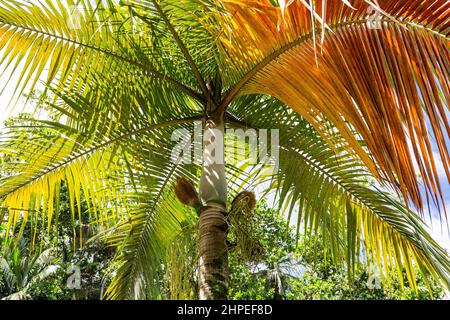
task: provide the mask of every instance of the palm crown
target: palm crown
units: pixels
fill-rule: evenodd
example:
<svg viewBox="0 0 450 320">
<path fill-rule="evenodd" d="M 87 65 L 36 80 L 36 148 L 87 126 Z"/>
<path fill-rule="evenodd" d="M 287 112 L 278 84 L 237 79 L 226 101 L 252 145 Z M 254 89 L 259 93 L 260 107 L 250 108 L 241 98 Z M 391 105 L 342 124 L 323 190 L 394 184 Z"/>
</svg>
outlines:
<svg viewBox="0 0 450 320">
<path fill-rule="evenodd" d="M 9 232 L 21 220 L 42 221 L 49 229 L 57 216 L 59 191 L 62 180 L 67 184 L 74 214 L 83 196 L 87 199 L 92 218 L 101 228 L 101 235 L 118 248 L 119 269 L 108 290 L 110 298 L 143 298 L 157 295 L 156 280 L 168 246 L 181 231 L 183 224 L 198 217 L 176 200 L 171 183 L 182 175 L 200 184 L 201 197 L 208 210 L 200 211 L 200 219 L 209 215 L 212 203 L 225 206 L 226 192 L 218 183 L 228 182 L 233 196 L 264 181 L 287 213 L 297 217 L 297 232 L 321 233 L 325 246 L 336 261 L 345 263 L 350 271 L 363 252 L 383 273 L 407 271 L 408 281 L 415 285 L 413 263 L 424 273 L 450 284 L 450 263 L 448 255 L 428 234 L 420 217 L 409 209 L 410 202 L 422 211 L 427 200 L 442 205 L 443 199 L 431 143 L 435 139 L 446 174 L 450 179 L 449 158 L 446 140 L 450 131 L 448 121 L 450 12 L 447 1 L 384 1 L 381 6 L 369 0 L 273 1 L 266 0 L 230 1 L 200 0 L 78 1 L 68 0 L 16 1 L 0 0 L 0 34 L 1 62 L 5 69 L 17 74 L 16 91 L 33 90 L 39 78 L 46 77 L 46 90 L 55 98 L 44 100 L 55 120 L 36 120 L 19 130 L 9 130 L 1 135 L 1 152 L 8 156 L 1 169 L 9 174 L 0 180 L 3 219 Z M 225 168 L 209 166 L 219 179 L 205 186 L 205 166 L 170 160 L 174 144 L 170 138 L 174 128 L 192 129 L 195 121 L 203 121 L 206 126 L 264 129 L 279 129 L 280 168 L 271 175 L 266 175 L 264 167 L 230 163 Z M 382 186 L 389 187 L 403 197 L 403 202 L 366 181 L 373 176 Z M 220 194 L 218 198 L 208 197 L 213 188 Z M 200 234 L 206 220 L 199 222 Z M 218 209 L 226 218 L 226 208 Z M 421 193 L 420 182 L 426 187 Z"/>
</svg>

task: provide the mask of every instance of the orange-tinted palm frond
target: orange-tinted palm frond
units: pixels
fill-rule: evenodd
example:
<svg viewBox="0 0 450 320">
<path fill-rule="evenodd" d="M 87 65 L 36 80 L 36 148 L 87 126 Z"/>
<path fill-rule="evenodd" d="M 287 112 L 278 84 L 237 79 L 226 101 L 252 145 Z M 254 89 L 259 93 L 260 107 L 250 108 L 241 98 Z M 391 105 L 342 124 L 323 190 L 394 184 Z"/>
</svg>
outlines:
<svg viewBox="0 0 450 320">
<path fill-rule="evenodd" d="M 352 1 L 352 8 L 340 0 L 305 1 L 296 0 L 287 7 L 274 6 L 270 0 L 236 1 L 224 1 L 229 15 L 223 21 L 220 43 L 227 55 L 231 71 L 227 80 L 231 87 L 225 100 L 226 104 L 239 94 L 254 93 L 270 94 L 282 101 L 311 122 L 325 136 L 330 137 L 327 122 L 332 122 L 340 134 L 332 133 L 338 140 L 329 143 L 342 143 L 354 151 L 373 173 L 387 179 L 409 200 L 422 209 L 424 203 L 419 186 L 422 181 L 434 201 L 441 204 L 442 196 L 435 154 L 441 158 L 447 178 L 450 182 L 450 157 L 445 138 L 449 136 L 448 105 L 450 98 L 450 5 L 448 1 L 384 1 L 378 6 L 372 1 Z M 359 145 L 355 131 L 364 139 L 367 148 Z M 438 152 L 433 153 L 432 140 L 437 144 Z M 422 179 L 415 174 L 418 170 Z"/>
</svg>

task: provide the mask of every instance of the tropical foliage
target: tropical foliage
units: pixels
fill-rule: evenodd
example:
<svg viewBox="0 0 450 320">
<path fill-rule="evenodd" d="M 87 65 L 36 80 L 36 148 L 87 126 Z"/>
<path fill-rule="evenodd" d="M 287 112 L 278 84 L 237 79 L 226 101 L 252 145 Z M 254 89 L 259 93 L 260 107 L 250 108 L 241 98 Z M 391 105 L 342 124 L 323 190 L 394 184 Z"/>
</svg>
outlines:
<svg viewBox="0 0 450 320">
<path fill-rule="evenodd" d="M 361 300 L 374 299 L 378 300 L 387 299 L 440 299 L 443 295 L 443 290 L 436 281 L 430 281 L 431 287 L 427 288 L 427 281 L 419 275 L 417 280 L 418 286 L 418 294 L 409 286 L 402 287 L 400 281 L 395 277 L 391 278 L 389 284 L 383 284 L 378 277 L 377 270 L 363 265 L 358 265 L 352 277 L 342 268 L 336 265 L 327 251 L 323 247 L 319 234 L 311 238 L 303 236 L 297 244 L 295 231 L 287 223 L 285 219 L 273 209 L 268 208 L 265 202 L 259 202 L 253 217 L 253 233 L 258 237 L 261 248 L 261 254 L 255 259 L 243 261 L 242 256 L 238 250 L 231 250 L 230 255 L 230 298 L 235 299 L 257 299 L 268 300 L 277 299 L 300 300 L 323 300 L 338 299 Z M 406 274 L 402 273 L 406 282 Z"/>
<path fill-rule="evenodd" d="M 312 247 L 311 239 L 303 238 L 296 246 L 296 235 L 292 227 L 274 209 L 269 209 L 264 202 L 259 202 L 252 217 L 243 223 L 230 234 L 230 240 L 236 239 L 236 233 L 241 233 L 240 237 L 245 236 L 242 231 L 251 229 L 252 234 L 257 240 L 258 255 L 250 256 L 243 254 L 242 248 L 235 246 L 230 249 L 230 299 L 426 299 L 432 298 L 423 279 L 419 277 L 418 282 L 419 296 L 407 285 L 402 289 L 400 284 L 394 277 L 389 287 L 385 286 L 375 277 L 371 287 L 369 270 L 360 264 L 353 278 L 349 279 L 348 275 L 342 268 L 335 266 L 331 258 L 325 255 L 320 241 L 316 241 Z M 58 268 L 44 278 L 34 279 L 27 290 L 27 294 L 14 295 L 15 288 L 7 286 L 8 278 L 7 273 L 0 271 L 0 298 L 5 297 L 17 299 L 52 300 L 85 299 L 98 300 L 110 279 L 108 275 L 116 269 L 111 263 L 110 255 L 98 244 L 89 244 L 82 250 L 72 251 L 69 243 L 74 240 L 70 221 L 62 221 L 58 229 L 58 238 L 63 239 L 56 248 L 64 249 L 53 252 L 53 260 L 58 260 Z M 167 260 L 163 262 L 166 272 L 161 283 L 162 299 L 198 299 L 198 281 L 193 266 L 197 257 L 195 250 L 196 229 L 186 226 L 181 241 L 172 247 Z M 79 267 L 81 279 L 79 288 L 70 288 L 68 283 L 72 274 L 70 267 L 75 265 Z M 67 191 L 63 187 L 61 203 L 63 215 L 70 216 L 69 204 Z M 437 282 L 432 281 L 431 292 L 434 298 L 441 298 L 442 289 Z M 19 269 L 16 276 L 21 277 L 29 271 L 25 269 Z M 26 258 L 26 248 L 22 247 L 25 255 L 21 259 Z M 24 239 L 31 235 L 27 234 Z"/>
<path fill-rule="evenodd" d="M 288 1 L 140 0 L 133 1 L 43 0 L 38 4 L 30 0 L 11 1 L 0 0 L 0 65 L 9 73 L 17 94 L 35 88 L 38 79 L 45 78 L 46 92 L 40 103 L 52 112 L 50 119 L 37 119 L 13 126 L 1 135 L 0 150 L 5 160 L 0 170 L 7 173 L 0 180 L 1 220 L 6 225 L 7 237 L 20 238 L 28 221 L 41 233 L 51 232 L 59 215 L 61 185 L 68 187 L 71 215 L 81 214 L 82 198 L 86 199 L 89 220 L 99 230 L 97 236 L 116 248 L 118 269 L 107 291 L 108 298 L 147 298 L 160 296 L 161 260 L 167 260 L 169 247 L 192 221 L 196 213 L 178 201 L 171 184 L 178 177 L 186 177 L 198 184 L 206 168 L 171 157 L 175 144 L 170 138 L 175 129 L 184 128 L 193 132 L 195 121 L 210 122 L 219 119 L 229 128 L 279 129 L 279 167 L 271 173 L 267 166 L 228 162 L 226 178 L 232 200 L 239 191 L 261 185 L 273 191 L 281 208 L 297 219 L 297 234 L 315 235 L 320 231 L 323 245 L 337 264 L 344 265 L 351 275 L 364 252 L 364 263 L 377 264 L 385 281 L 394 273 L 403 284 L 403 269 L 413 290 L 417 292 L 415 267 L 427 278 L 431 276 L 447 287 L 450 282 L 450 263 L 448 254 L 429 235 L 419 214 L 412 211 L 410 204 L 415 204 L 420 214 L 428 201 L 442 205 L 443 197 L 430 141 L 435 141 L 447 176 L 450 180 L 448 147 L 445 138 L 450 132 L 448 121 L 450 12 L 447 1 L 385 1 L 379 5 L 369 0 Z M 375 29 L 373 25 L 374 12 L 379 17 Z"/>
<path fill-rule="evenodd" d="M 17 246 L 10 245 L 9 249 L 0 260 L 2 281 L 6 289 L 10 294 L 2 298 L 5 300 L 20 300 L 27 299 L 31 297 L 30 293 L 32 286 L 50 276 L 56 272 L 59 266 L 55 264 L 51 264 L 55 259 L 51 250 L 49 249 L 29 255 L 27 243 L 22 240 Z"/>
</svg>

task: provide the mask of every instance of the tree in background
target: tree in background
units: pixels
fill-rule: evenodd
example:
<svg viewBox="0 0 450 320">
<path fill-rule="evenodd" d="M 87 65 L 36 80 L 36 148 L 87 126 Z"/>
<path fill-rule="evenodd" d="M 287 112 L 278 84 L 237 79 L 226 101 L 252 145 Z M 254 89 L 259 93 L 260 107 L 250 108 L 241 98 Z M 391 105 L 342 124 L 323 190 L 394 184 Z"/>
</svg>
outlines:
<svg viewBox="0 0 450 320">
<path fill-rule="evenodd" d="M 42 101 L 51 111 L 52 119 L 38 119 L 20 130 L 6 130 L 0 138 L 0 151 L 6 158 L 0 170 L 9 174 L 0 180 L 1 222 L 7 224 L 7 236 L 16 222 L 43 216 L 42 233 L 54 227 L 63 180 L 68 189 L 71 214 L 80 213 L 84 194 L 90 221 L 97 223 L 96 234 L 118 249 L 115 261 L 119 266 L 107 290 L 107 298 L 138 299 L 161 297 L 160 284 L 166 272 L 161 266 L 171 245 L 186 227 L 193 226 L 192 214 L 198 215 L 197 227 L 199 295 L 201 299 L 225 299 L 229 292 L 228 235 L 239 216 L 232 214 L 233 204 L 241 191 L 260 185 L 274 191 L 281 206 L 287 213 L 297 212 L 296 233 L 320 233 L 329 256 L 352 272 L 362 252 L 367 252 L 367 263 L 376 263 L 387 281 L 389 273 L 402 278 L 404 269 L 410 284 L 417 290 L 414 264 L 424 276 L 431 275 L 446 287 L 450 282 L 450 257 L 428 234 L 420 216 L 406 204 L 413 203 L 421 213 L 427 201 L 444 202 L 431 141 L 435 139 L 446 174 L 450 179 L 446 138 L 450 130 L 447 118 L 449 91 L 448 1 L 417 2 L 388 0 L 379 5 L 370 0 L 344 1 L 339 0 L 305 1 L 174 0 L 82 1 L 63 0 L 21 1 L 0 0 L 0 62 L 11 74 L 16 92 L 34 88 L 46 69 L 47 91 L 53 92 L 56 98 Z M 279 164 L 269 173 L 266 166 L 225 160 L 223 136 L 225 129 L 279 130 L 278 143 L 272 141 L 274 153 L 279 153 Z M 178 144 L 170 138 L 176 128 L 191 132 L 202 122 L 201 159 L 198 164 L 185 162 L 181 153 L 173 155 Z M 176 195 L 171 184 L 182 177 L 189 181 Z M 378 180 L 378 187 L 364 183 L 368 178 Z M 248 237 L 234 243 L 258 242 Z M 374 25 L 373 10 L 381 15 Z M 416 174 L 416 166 L 421 174 L 421 181 Z"/>
<path fill-rule="evenodd" d="M 7 300 L 22 300 L 32 298 L 32 287 L 54 274 L 60 267 L 54 254 L 51 249 L 40 251 L 36 248 L 34 250 L 29 248 L 29 241 L 22 238 L 17 245 L 10 243 L 8 249 L 4 251 L 0 258 L 0 298 Z"/>
<path fill-rule="evenodd" d="M 36 240 L 41 234 L 35 232 L 40 228 L 40 220 L 36 226 L 30 221 L 25 222 L 18 246 L 16 246 L 9 237 L 9 245 L 6 250 L 0 254 L 2 269 L 0 273 L 0 298 L 14 299 L 53 300 L 70 299 L 87 300 L 96 300 L 101 299 L 108 283 L 110 281 L 109 274 L 114 268 L 111 262 L 115 250 L 106 247 L 103 242 L 96 240 L 88 242 L 89 234 L 96 225 L 87 225 L 88 216 L 86 203 L 83 198 L 80 215 L 75 209 L 75 217 L 71 214 L 68 188 L 62 183 L 60 197 L 58 204 L 58 216 L 53 233 L 46 234 L 43 238 Z M 80 272 L 80 287 L 74 287 L 70 283 L 71 276 L 77 276 L 77 268 Z M 0 234 L 0 242 L 5 242 L 4 235 Z M 38 246 L 32 246 L 34 242 Z"/>
<path fill-rule="evenodd" d="M 318 234 L 316 238 L 302 237 L 296 246 L 296 234 L 293 229 L 279 213 L 272 209 L 268 208 L 265 203 L 260 201 L 251 220 L 252 228 L 252 236 L 259 240 L 260 247 L 259 254 L 249 261 L 243 261 L 242 251 L 236 250 L 230 250 L 230 299 L 252 299 L 268 300 L 277 299 L 300 300 L 311 300 L 348 299 L 353 300 L 378 299 L 398 299 L 402 300 L 415 299 L 427 300 L 442 298 L 444 291 L 437 282 L 430 279 L 417 278 L 418 290 L 417 294 L 409 284 L 404 271 L 402 282 L 391 276 L 389 284 L 376 280 L 372 283 L 373 273 L 369 274 L 369 268 L 363 264 L 358 265 L 351 276 L 325 253 L 322 240 Z"/>
<path fill-rule="evenodd" d="M 410 287 L 404 274 L 404 286 L 392 276 L 390 287 L 374 287 L 370 285 L 370 276 L 364 264 L 358 266 L 352 278 L 328 256 L 324 255 L 321 240 L 303 239 L 296 245 L 296 235 L 293 229 L 277 211 L 268 207 L 264 201 L 260 201 L 253 213 L 237 225 L 236 221 L 229 234 L 230 284 L 229 294 L 231 299 L 251 299 L 262 300 L 285 299 L 305 300 L 318 299 L 431 299 L 430 293 L 423 278 L 418 279 L 418 294 Z M 61 201 L 61 216 L 58 232 L 59 245 L 53 247 L 58 249 L 50 258 L 48 249 L 41 254 L 45 259 L 28 256 L 27 247 L 21 244 L 22 253 L 14 257 L 20 262 L 14 265 L 13 255 L 8 255 L 6 259 L 13 266 L 0 273 L 0 298 L 46 300 L 83 299 L 96 300 L 101 299 L 103 290 L 106 286 L 117 266 L 111 265 L 111 252 L 97 244 L 73 251 L 73 233 L 67 191 L 63 189 Z M 161 284 L 162 299 L 198 299 L 198 287 L 195 264 L 197 256 L 196 229 L 195 224 L 190 227 L 186 225 L 176 245 L 171 246 L 163 268 L 167 272 Z M 70 266 L 80 267 L 81 277 L 80 288 L 67 288 Z M 444 292 L 437 282 L 430 281 L 430 289 L 434 299 L 439 299 Z M 245 242 L 246 246 L 238 246 L 236 241 L 247 237 L 257 239 L 257 243 Z M 6 284 L 15 279 L 27 279 L 20 291 L 16 285 Z M 52 266 L 47 273 L 38 272 L 50 267 L 48 263 L 58 261 L 57 265 Z M 16 273 L 13 278 L 6 276 L 9 271 L 15 268 Z M 24 259 L 28 261 L 39 261 L 32 264 L 20 263 Z M 29 237 L 29 233 L 24 233 L 23 243 Z M 27 274 L 32 271 L 35 276 Z M 20 265 L 22 269 L 16 269 Z"/>
</svg>

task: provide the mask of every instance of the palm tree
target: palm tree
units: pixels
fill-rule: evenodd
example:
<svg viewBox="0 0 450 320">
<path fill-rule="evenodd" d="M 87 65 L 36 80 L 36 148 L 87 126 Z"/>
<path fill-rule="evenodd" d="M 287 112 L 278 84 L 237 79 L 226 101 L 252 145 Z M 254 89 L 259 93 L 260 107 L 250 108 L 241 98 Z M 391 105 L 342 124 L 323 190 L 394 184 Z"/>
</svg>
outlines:
<svg viewBox="0 0 450 320">
<path fill-rule="evenodd" d="M 59 265 L 54 264 L 55 258 L 51 248 L 40 252 L 29 252 L 29 244 L 25 240 L 21 239 L 17 246 L 8 245 L 5 255 L 0 256 L 0 266 L 7 289 L 10 293 L 8 296 L 2 298 L 2 300 L 22 300 L 31 299 L 30 290 L 34 284 L 43 280 L 58 271 Z"/>
<path fill-rule="evenodd" d="M 255 273 L 260 276 L 266 279 L 272 289 L 273 289 L 274 295 L 273 300 L 281 300 L 285 299 L 286 294 L 286 290 L 289 289 L 287 283 L 288 280 L 293 278 L 302 276 L 306 268 L 298 259 L 296 259 L 293 253 L 291 253 L 274 262 L 267 266 L 263 266 Z"/>
<path fill-rule="evenodd" d="M 187 222 L 198 219 L 199 275 L 199 296 L 203 299 L 225 299 L 228 282 L 227 243 L 227 199 L 259 185 L 273 191 L 279 204 L 291 218 L 297 218 L 297 232 L 319 233 L 332 257 L 352 269 L 363 252 L 386 273 L 407 271 L 409 282 L 414 285 L 413 263 L 425 274 L 440 279 L 447 287 L 450 282 L 450 256 L 428 235 L 422 219 L 426 205 L 435 202 L 443 212 L 443 197 L 436 162 L 439 157 L 450 180 L 448 144 L 449 58 L 450 9 L 447 0 L 419 1 L 384 1 L 379 5 L 373 0 L 288 0 L 146 0 L 112 1 L 64 0 L 16 1 L 0 0 L 0 45 L 2 66 L 11 73 L 17 93 L 35 88 L 38 79 L 45 77 L 46 91 L 56 95 L 47 106 L 55 120 L 37 119 L 31 127 L 46 127 L 45 134 L 28 127 L 30 134 L 7 131 L 1 137 L 1 151 L 13 160 L 1 166 L 12 174 L 1 180 L 2 211 L 9 233 L 20 234 L 14 227 L 18 220 L 42 220 L 49 229 L 56 218 L 61 180 L 67 184 L 73 213 L 83 195 L 88 201 L 93 221 L 103 227 L 102 235 L 118 248 L 119 267 L 107 291 L 108 298 L 141 298 L 158 297 L 158 281 L 167 248 Z M 279 129 L 279 165 L 269 174 L 266 166 L 225 161 L 223 132 L 227 128 Z M 203 123 L 204 148 L 197 142 L 193 148 L 203 153 L 203 162 L 188 163 L 182 155 L 173 152 L 176 143 L 171 138 L 175 129 L 193 130 Z M 431 141 L 436 141 L 438 152 L 434 152 Z"/>
</svg>

